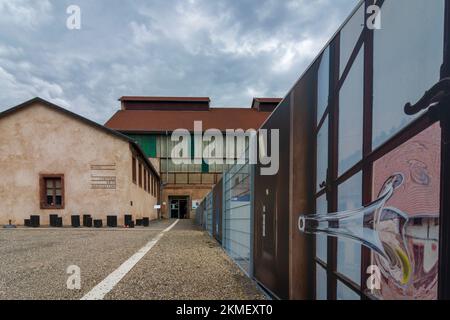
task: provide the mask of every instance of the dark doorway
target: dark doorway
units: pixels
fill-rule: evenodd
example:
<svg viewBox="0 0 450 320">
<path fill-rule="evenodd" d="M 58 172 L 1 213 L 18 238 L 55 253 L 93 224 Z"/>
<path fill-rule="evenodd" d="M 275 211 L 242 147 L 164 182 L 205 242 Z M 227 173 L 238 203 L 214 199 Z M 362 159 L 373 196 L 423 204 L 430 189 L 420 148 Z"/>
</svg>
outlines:
<svg viewBox="0 0 450 320">
<path fill-rule="evenodd" d="M 187 219 L 189 218 L 188 205 L 189 201 L 189 197 L 181 197 L 177 196 L 179 197 L 169 197 L 170 209 L 170 214 L 171 218 L 176 219 Z"/>
</svg>

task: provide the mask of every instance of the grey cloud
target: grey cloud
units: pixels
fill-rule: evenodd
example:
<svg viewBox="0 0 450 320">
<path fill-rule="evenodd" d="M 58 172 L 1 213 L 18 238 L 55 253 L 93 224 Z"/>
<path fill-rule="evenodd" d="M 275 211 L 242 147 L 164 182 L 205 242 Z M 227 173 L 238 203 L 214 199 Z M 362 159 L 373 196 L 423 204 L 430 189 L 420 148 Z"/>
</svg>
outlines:
<svg viewBox="0 0 450 320">
<path fill-rule="evenodd" d="M 40 1 L 17 0 L 13 7 L 0 0 L 0 21 L 8 16 L 8 28 L 0 22 L 0 111 L 37 95 L 60 104 L 93 120 L 103 124 L 118 108 L 117 98 L 123 95 L 191 95 L 210 96 L 214 106 L 249 106 L 253 96 L 283 96 L 335 31 L 358 1 L 354 0 L 268 0 L 264 1 L 248 0 L 170 0 L 132 0 L 127 2 L 118 0 L 76 0 L 82 11 L 82 30 L 70 31 L 65 26 L 67 6 L 75 2 L 66 0 Z"/>
<path fill-rule="evenodd" d="M 12 1 L 8 0 L 0 0 L 0 11 L 1 15 L 0 26 L 4 27 L 13 26 L 28 30 L 33 29 L 51 20 L 51 16 L 52 6 L 49 0 L 42 0 L 38 1 L 28 0 L 16 0 Z"/>
</svg>

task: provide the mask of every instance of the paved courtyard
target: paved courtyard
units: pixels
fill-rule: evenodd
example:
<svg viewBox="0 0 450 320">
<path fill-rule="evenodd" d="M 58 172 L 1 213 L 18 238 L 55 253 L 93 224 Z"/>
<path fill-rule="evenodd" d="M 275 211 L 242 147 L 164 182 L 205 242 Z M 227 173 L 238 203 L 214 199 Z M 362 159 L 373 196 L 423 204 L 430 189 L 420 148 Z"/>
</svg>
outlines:
<svg viewBox="0 0 450 320">
<path fill-rule="evenodd" d="M 170 231 L 164 232 L 175 220 L 152 223 L 150 228 L 122 229 L 14 229 L 10 230 L 0 229 L 0 299 L 80 299 L 105 280 L 111 287 L 103 298 L 108 299 L 143 299 L 147 300 L 174 299 L 194 300 L 199 299 L 265 299 L 259 290 L 230 259 L 215 241 L 204 232 L 195 227 L 191 220 L 181 220 Z M 67 289 L 67 268 L 72 265 L 79 266 L 81 273 L 81 290 L 71 290 Z M 141 249 L 154 239 L 159 239 L 142 258 L 118 279 L 113 276 L 119 270 L 123 270 Z"/>
</svg>

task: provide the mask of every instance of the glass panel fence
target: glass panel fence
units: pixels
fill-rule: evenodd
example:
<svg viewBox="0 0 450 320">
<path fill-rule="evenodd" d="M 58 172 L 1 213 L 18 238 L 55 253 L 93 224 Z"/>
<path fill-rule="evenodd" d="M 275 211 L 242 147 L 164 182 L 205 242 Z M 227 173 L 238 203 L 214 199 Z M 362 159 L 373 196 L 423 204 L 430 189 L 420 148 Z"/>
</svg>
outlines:
<svg viewBox="0 0 450 320">
<path fill-rule="evenodd" d="M 213 233 L 213 199 L 212 192 L 207 195 L 205 204 L 205 208 L 206 224 L 205 223 L 206 229 L 211 236 Z"/>
<path fill-rule="evenodd" d="M 248 274 L 250 274 L 251 258 L 251 226 L 252 222 L 251 215 L 252 210 L 251 201 L 251 168 L 249 164 L 233 166 L 229 171 L 224 174 L 224 201 L 223 226 L 223 244 L 224 248 L 233 260 Z"/>
</svg>

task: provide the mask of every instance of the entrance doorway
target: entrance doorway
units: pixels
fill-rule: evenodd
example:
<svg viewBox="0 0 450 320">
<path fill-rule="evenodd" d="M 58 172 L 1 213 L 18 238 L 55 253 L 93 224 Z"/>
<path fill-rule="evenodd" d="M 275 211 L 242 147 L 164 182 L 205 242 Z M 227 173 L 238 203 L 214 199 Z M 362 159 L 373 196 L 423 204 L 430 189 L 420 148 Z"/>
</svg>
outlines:
<svg viewBox="0 0 450 320">
<path fill-rule="evenodd" d="M 187 219 L 189 218 L 188 205 L 189 201 L 189 197 L 185 196 L 178 196 L 176 197 L 169 197 L 170 209 L 170 217 L 174 219 Z"/>
</svg>

